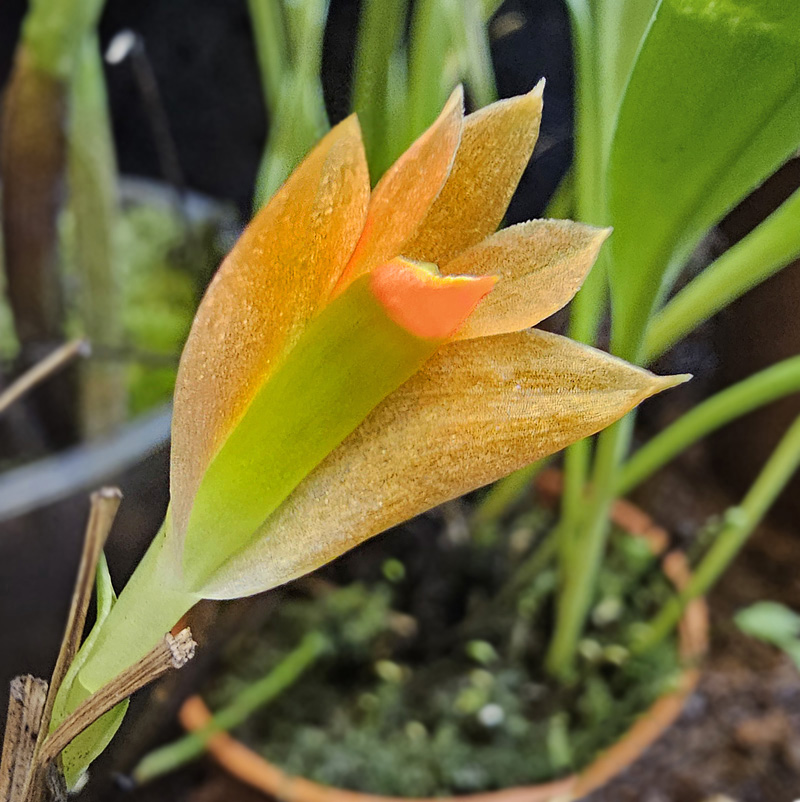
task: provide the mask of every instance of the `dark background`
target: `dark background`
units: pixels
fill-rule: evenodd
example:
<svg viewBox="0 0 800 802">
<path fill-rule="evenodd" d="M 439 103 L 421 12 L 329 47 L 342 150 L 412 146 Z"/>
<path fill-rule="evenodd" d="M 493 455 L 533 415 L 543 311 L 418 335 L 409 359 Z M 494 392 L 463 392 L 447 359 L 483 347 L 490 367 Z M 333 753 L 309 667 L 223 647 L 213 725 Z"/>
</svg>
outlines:
<svg viewBox="0 0 800 802">
<path fill-rule="evenodd" d="M 134 3 L 109 0 L 101 22 L 101 39 L 104 47 L 118 31 L 128 28 L 141 34 L 151 58 L 188 186 L 212 196 L 235 201 L 243 211 L 247 210 L 267 127 L 250 25 L 245 0 L 138 0 Z M 521 14 L 526 24 L 493 42 L 493 54 L 500 96 L 510 96 L 528 91 L 542 75 L 548 80 L 542 134 L 536 156 L 511 216 L 530 217 L 540 212 L 572 156 L 570 140 L 572 84 L 568 21 L 563 0 L 508 0 L 498 12 Z M 129 61 L 106 69 L 120 170 L 127 174 L 161 177 L 147 117 L 134 83 Z M 351 0 L 332 0 L 325 38 L 322 72 L 326 101 L 332 124 L 348 115 L 359 4 Z M 5 84 L 26 3 L 21 0 L 6 0 L 0 6 L 0 83 Z"/>
</svg>

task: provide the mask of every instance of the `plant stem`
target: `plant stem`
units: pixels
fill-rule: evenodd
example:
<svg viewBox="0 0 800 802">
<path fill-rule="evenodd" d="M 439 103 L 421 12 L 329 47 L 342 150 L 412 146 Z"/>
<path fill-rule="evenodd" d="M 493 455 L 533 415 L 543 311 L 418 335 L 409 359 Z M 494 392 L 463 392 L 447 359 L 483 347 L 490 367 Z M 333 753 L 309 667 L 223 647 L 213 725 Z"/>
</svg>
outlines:
<svg viewBox="0 0 800 802">
<path fill-rule="evenodd" d="M 287 9 L 287 29 L 291 43 L 292 59 L 289 69 L 284 72 L 275 113 L 271 121 L 270 130 L 256 181 L 254 201 L 254 210 L 258 209 L 267 202 L 291 172 L 329 127 L 320 77 L 323 38 L 327 14 L 327 0 L 305 0 Z"/>
<path fill-rule="evenodd" d="M 146 655 L 200 598 L 175 586 L 175 572 L 170 570 L 171 555 L 165 545 L 167 531 L 165 525 L 153 542 L 103 623 L 89 653 L 85 658 L 70 691 L 68 702 L 62 709 L 68 715 L 91 693 L 96 691 Z"/>
<path fill-rule="evenodd" d="M 566 448 L 564 456 L 564 485 L 561 503 L 561 519 L 559 523 L 559 536 L 561 559 L 564 569 L 568 570 L 575 535 L 584 509 L 587 478 L 589 474 L 592 454 L 593 438 L 585 438 Z"/>
<path fill-rule="evenodd" d="M 677 625 L 687 604 L 707 592 L 716 582 L 742 548 L 750 535 L 800 466 L 800 417 L 798 417 L 786 432 L 739 506 L 728 511 L 726 523 L 682 592 L 668 601 L 650 622 L 644 635 L 634 642 L 632 652 L 639 654 L 646 652 L 665 638 Z"/>
<path fill-rule="evenodd" d="M 97 36 L 93 32 L 85 37 L 76 60 L 76 66 L 70 86 L 70 116 L 68 132 L 68 153 L 69 204 L 74 224 L 74 258 L 78 273 L 80 290 L 79 299 L 81 324 L 90 342 L 111 348 L 120 346 L 123 340 L 120 310 L 120 291 L 114 269 L 114 234 L 118 210 L 117 187 L 117 170 L 102 60 Z M 126 369 L 118 360 L 88 361 L 81 370 L 81 427 L 84 435 L 91 438 L 106 434 L 124 421 L 127 409 Z"/>
<path fill-rule="evenodd" d="M 575 161 L 572 167 L 572 200 L 577 218 L 589 223 L 602 223 L 602 180 L 599 92 L 596 73 L 597 45 L 592 11 L 586 0 L 569 0 L 576 79 Z M 548 670 L 557 675 L 565 675 L 571 659 L 568 655 L 571 641 L 577 642 L 577 633 L 572 631 L 579 618 L 577 614 L 576 568 L 574 561 L 576 539 L 585 509 L 585 495 L 592 454 L 592 439 L 586 438 L 566 448 L 564 462 L 564 487 L 561 504 L 561 519 L 557 529 L 561 590 L 558 595 L 556 628 L 547 659 Z M 570 307 L 569 337 L 593 345 L 606 303 L 606 260 L 603 251 Z"/>
<path fill-rule="evenodd" d="M 35 387 L 47 379 L 77 358 L 83 356 L 88 356 L 90 349 L 88 341 L 78 339 L 71 341 L 57 348 L 50 354 L 27 371 L 10 386 L 0 393 L 0 414 Z"/>
<path fill-rule="evenodd" d="M 654 360 L 701 323 L 800 256 L 800 188 L 775 211 L 743 239 L 728 250 L 687 285 L 654 318 L 647 329 L 644 350 L 646 364 Z"/>
<path fill-rule="evenodd" d="M 495 483 L 485 495 L 476 508 L 474 515 L 475 524 L 490 524 L 499 520 L 530 486 L 535 477 L 539 474 L 546 465 L 549 460 L 542 460 L 518 470 Z"/>
<path fill-rule="evenodd" d="M 62 203 L 62 185 L 66 163 L 65 131 L 68 87 L 66 82 L 39 68 L 34 55 L 23 45 L 19 45 L 3 99 L 3 123 L 0 153 L 0 176 L 3 188 L 2 241 L 6 288 L 18 341 L 25 348 L 63 339 L 64 306 L 63 293 L 57 265 L 58 216 Z"/>
<path fill-rule="evenodd" d="M 280 0 L 248 0 L 248 8 L 252 25 L 257 57 L 260 70 L 261 82 L 266 107 L 271 119 L 276 115 L 283 80 L 288 68 L 289 60 L 289 49 L 285 21 L 283 17 Z"/>
<path fill-rule="evenodd" d="M 276 698 L 297 681 L 300 677 L 328 648 L 327 639 L 317 631 L 306 635 L 298 647 L 290 653 L 262 679 L 248 686 L 238 693 L 231 702 L 214 715 L 208 725 L 146 755 L 133 771 L 133 776 L 137 784 L 143 784 L 180 767 L 203 754 L 207 743 L 217 733 L 227 731 L 241 724 L 260 708 Z"/>
<path fill-rule="evenodd" d="M 175 636 L 167 632 L 147 654 L 81 703 L 66 720 L 47 737 L 38 758 L 44 764 L 55 759 L 72 741 L 106 713 L 137 691 L 159 678 L 172 669 L 180 669 L 195 656 L 196 645 L 189 629 L 185 628 Z"/>
<path fill-rule="evenodd" d="M 614 479 L 624 446 L 630 439 L 634 416 L 629 415 L 608 428 L 599 436 L 593 474 L 593 481 L 586 510 L 571 553 L 577 558 L 570 559 L 563 577 L 564 584 L 558 597 L 556 627 L 546 660 L 546 669 L 555 677 L 568 680 L 571 675 L 580 635 L 592 602 L 610 528 L 609 513 L 614 497 Z"/>
<path fill-rule="evenodd" d="M 405 25 L 408 0 L 367 0 L 362 6 L 355 65 L 353 107 L 358 116 L 363 133 L 366 152 L 373 182 L 377 180 L 390 165 L 393 157 L 386 145 L 387 132 L 401 125 L 401 120 L 392 120 L 388 118 L 387 94 L 392 58 L 399 45 Z"/>
<path fill-rule="evenodd" d="M 590 6 L 583 0 L 569 0 L 576 78 L 575 160 L 572 169 L 572 199 L 576 216 L 581 221 L 599 225 L 605 224 L 601 116 L 599 104 L 600 96 L 597 73 L 597 47 L 595 23 Z M 598 328 L 605 311 L 607 300 L 607 255 L 602 250 L 595 265 L 570 306 L 569 336 L 573 339 L 592 345 L 596 342 Z M 562 549 L 565 558 L 569 551 L 569 543 L 579 523 L 590 463 L 591 440 L 585 439 L 569 447 L 565 453 L 565 478 L 560 531 L 567 542 Z"/>
<path fill-rule="evenodd" d="M 407 141 L 411 142 L 435 120 L 446 99 L 448 91 L 443 79 L 445 72 L 444 64 L 451 42 L 441 40 L 448 30 L 445 4 L 451 0 L 417 0 L 412 13 L 409 46 L 408 99 Z"/>
<path fill-rule="evenodd" d="M 501 605 L 514 599 L 519 590 L 531 582 L 556 558 L 559 544 L 556 531 L 552 530 L 545 534 L 544 538 L 532 554 L 525 559 L 502 588 L 496 598 L 497 603 Z"/>
<path fill-rule="evenodd" d="M 34 757 L 35 749 L 41 729 L 42 718 L 48 687 L 45 681 L 29 675 L 22 675 L 11 680 L 7 714 L 0 765 L 0 798 L 6 802 L 24 802 L 24 796 Z"/>
<path fill-rule="evenodd" d="M 794 356 L 770 367 L 718 393 L 687 413 L 637 451 L 622 467 L 617 475 L 615 489 L 617 495 L 625 495 L 688 447 L 729 422 L 753 410 L 791 393 L 800 391 L 800 356 Z"/>
<path fill-rule="evenodd" d="M 67 621 L 58 656 L 51 678 L 41 724 L 43 731 L 40 742 L 49 729 L 56 696 L 79 649 L 99 563 L 103 556 L 103 549 L 123 496 L 118 488 L 105 487 L 91 494 L 91 509 L 84 539 L 84 543 Z M 98 597 L 98 609 L 102 602 Z"/>
<path fill-rule="evenodd" d="M 96 29 L 105 0 L 32 0 L 29 11 L 24 21 L 22 38 L 35 60 L 38 67 L 53 76 L 66 80 L 71 76 L 78 53 L 85 36 Z"/>
</svg>

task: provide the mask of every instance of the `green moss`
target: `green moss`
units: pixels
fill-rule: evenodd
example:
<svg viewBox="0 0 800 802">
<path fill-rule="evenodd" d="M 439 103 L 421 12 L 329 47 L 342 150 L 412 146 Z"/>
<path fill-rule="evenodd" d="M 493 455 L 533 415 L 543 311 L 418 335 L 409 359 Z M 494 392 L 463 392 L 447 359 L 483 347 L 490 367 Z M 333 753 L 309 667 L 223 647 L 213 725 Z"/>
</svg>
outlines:
<svg viewBox="0 0 800 802">
<path fill-rule="evenodd" d="M 0 360 L 9 361 L 15 357 L 19 346 L 16 336 L 10 305 L 7 295 L 5 273 L 3 261 L 4 250 L 2 239 L 2 233 L 0 230 Z"/>
<path fill-rule="evenodd" d="M 425 557 L 439 562 L 441 580 L 453 591 L 438 610 L 431 600 L 443 596 L 420 572 L 419 560 L 395 556 L 390 559 L 403 563 L 403 579 L 387 582 L 384 561 L 377 564 L 368 582 L 349 585 L 322 598 L 287 597 L 265 631 L 236 646 L 231 662 L 237 669 L 218 683 L 211 694 L 212 706 L 224 703 L 236 689 L 264 674 L 312 628 L 324 632 L 334 646 L 292 689 L 241 728 L 237 734 L 287 771 L 330 785 L 387 795 L 426 796 L 475 792 L 549 780 L 584 765 L 619 736 L 678 677 L 675 645 L 669 642 L 642 658 L 631 659 L 623 645 L 631 626 L 669 592 L 651 554 L 628 536 L 615 534 L 593 615 L 597 621 L 583 644 L 579 682 L 568 689 L 551 685 L 541 670 L 549 619 L 556 576 L 548 570 L 501 606 L 490 600 L 518 556 L 509 547 L 513 536 L 491 547 L 463 546 Z M 631 575 L 647 576 L 646 591 L 628 581 Z M 440 619 L 456 610 L 458 619 L 443 627 Z M 409 619 L 409 614 L 421 609 L 430 614 Z"/>
<path fill-rule="evenodd" d="M 187 225 L 177 209 L 163 202 L 153 204 L 137 203 L 127 204 L 120 212 L 114 231 L 114 275 L 122 321 L 120 342 L 94 344 L 95 358 L 125 362 L 129 414 L 135 414 L 171 399 L 179 355 L 188 333 L 197 303 L 204 265 L 188 265 L 183 257 L 188 242 L 196 233 L 187 231 Z M 84 324 L 80 317 L 78 297 L 81 272 L 76 264 L 75 221 L 69 209 L 62 214 L 60 226 L 62 265 L 68 308 L 68 331 L 72 337 L 84 334 Z M 217 260 L 212 247 L 203 256 L 209 260 Z"/>
</svg>

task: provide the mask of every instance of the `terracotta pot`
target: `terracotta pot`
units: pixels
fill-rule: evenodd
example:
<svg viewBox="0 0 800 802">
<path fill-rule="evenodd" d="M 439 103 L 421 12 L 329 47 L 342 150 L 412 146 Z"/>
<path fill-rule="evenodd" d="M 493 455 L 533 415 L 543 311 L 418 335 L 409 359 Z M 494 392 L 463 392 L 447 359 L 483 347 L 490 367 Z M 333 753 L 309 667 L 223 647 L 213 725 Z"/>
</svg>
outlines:
<svg viewBox="0 0 800 802">
<path fill-rule="evenodd" d="M 632 764 L 676 720 L 701 676 L 698 665 L 708 649 L 708 612 L 704 600 L 694 600 L 687 608 L 679 626 L 679 653 L 686 667 L 680 678 L 677 689 L 659 698 L 614 745 L 602 753 L 586 768 L 578 773 L 550 783 L 451 797 L 438 797 L 424 802 L 560 802 L 579 799 L 605 784 Z M 207 749 L 216 762 L 238 780 L 282 802 L 411 802 L 402 797 L 388 797 L 325 786 L 302 778 L 288 775 L 227 733 L 218 733 L 209 740 Z M 616 525 L 635 536 L 644 538 L 658 556 L 663 554 L 662 570 L 677 590 L 684 587 L 690 576 L 688 562 L 681 552 L 667 552 L 669 537 L 646 513 L 624 499 L 614 504 L 611 516 Z M 189 732 L 199 731 L 210 722 L 212 715 L 200 696 L 193 696 L 184 703 L 179 714 L 181 724 Z M 561 491 L 561 474 L 554 470 L 541 473 L 536 488 L 545 498 L 556 499 Z"/>
</svg>

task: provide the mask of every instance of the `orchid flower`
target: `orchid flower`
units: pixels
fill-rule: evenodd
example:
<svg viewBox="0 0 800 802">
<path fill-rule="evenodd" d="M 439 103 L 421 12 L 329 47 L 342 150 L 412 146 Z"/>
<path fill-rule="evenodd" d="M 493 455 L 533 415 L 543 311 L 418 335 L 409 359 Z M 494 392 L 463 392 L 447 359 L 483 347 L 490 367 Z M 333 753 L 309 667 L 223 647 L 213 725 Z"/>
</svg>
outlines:
<svg viewBox="0 0 800 802">
<path fill-rule="evenodd" d="M 169 510 L 163 528 L 120 597 L 79 658 L 65 711 L 139 658 L 200 599 L 231 599 L 266 591 L 313 570 L 374 535 L 439 504 L 488 483 L 609 425 L 644 399 L 682 379 L 657 376 L 571 340 L 530 328 L 566 304 L 580 287 L 609 231 L 567 221 L 535 220 L 496 231 L 537 140 L 542 106 L 542 84 L 528 94 L 498 102 L 464 118 L 462 90 L 456 89 L 436 121 L 387 172 L 372 191 L 358 121 L 351 116 L 329 132 L 252 221 L 218 271 L 201 304 L 181 359 L 174 402 Z M 86 761 L 98 750 L 85 744 L 80 752 Z"/>
</svg>

